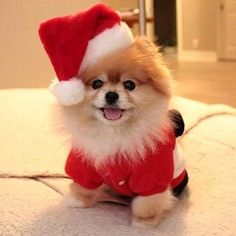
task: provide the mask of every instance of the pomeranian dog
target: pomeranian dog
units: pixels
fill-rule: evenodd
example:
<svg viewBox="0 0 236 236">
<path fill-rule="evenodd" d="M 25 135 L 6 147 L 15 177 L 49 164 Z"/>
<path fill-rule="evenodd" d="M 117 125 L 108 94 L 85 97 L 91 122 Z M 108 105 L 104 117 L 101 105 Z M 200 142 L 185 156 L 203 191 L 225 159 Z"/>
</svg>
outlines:
<svg viewBox="0 0 236 236">
<path fill-rule="evenodd" d="M 136 226 L 155 226 L 159 223 L 165 212 L 171 208 L 177 196 L 182 192 L 188 181 L 188 176 L 184 166 L 183 156 L 176 142 L 176 137 L 182 134 L 184 125 L 181 115 L 175 111 L 168 111 L 169 103 L 171 96 L 171 84 L 170 73 L 164 64 L 156 46 L 149 40 L 144 37 L 133 38 L 131 31 L 123 21 L 122 23 L 118 12 L 100 3 L 72 15 L 54 18 L 42 23 L 39 29 L 39 36 L 55 70 L 58 80 L 51 89 L 61 105 L 61 112 L 65 125 L 72 137 L 72 147 L 66 162 L 65 171 L 74 180 L 70 188 L 70 192 L 65 198 L 66 203 L 79 207 L 92 207 L 98 202 L 117 196 L 125 196 L 131 200 L 132 212 L 132 224 Z"/>
<path fill-rule="evenodd" d="M 66 167 L 66 172 L 74 181 L 70 189 L 70 199 L 77 207 L 91 207 L 106 197 L 106 189 L 110 189 L 122 195 L 132 197 L 132 224 L 136 226 L 155 226 L 159 223 L 165 212 L 171 208 L 175 199 L 173 189 L 182 191 L 187 181 L 187 175 L 183 166 L 183 161 L 173 137 L 174 125 L 168 112 L 168 108 L 171 95 L 171 83 L 169 71 L 164 64 L 156 46 L 145 37 L 137 37 L 131 47 L 110 54 L 104 57 L 91 67 L 83 71 L 80 76 L 85 85 L 85 98 L 81 103 L 67 107 L 62 107 L 62 113 L 65 118 L 66 126 L 72 136 L 73 148 L 67 160 Z M 164 156 L 158 163 L 156 154 Z M 156 172 L 162 172 L 163 177 L 156 177 Z"/>
</svg>

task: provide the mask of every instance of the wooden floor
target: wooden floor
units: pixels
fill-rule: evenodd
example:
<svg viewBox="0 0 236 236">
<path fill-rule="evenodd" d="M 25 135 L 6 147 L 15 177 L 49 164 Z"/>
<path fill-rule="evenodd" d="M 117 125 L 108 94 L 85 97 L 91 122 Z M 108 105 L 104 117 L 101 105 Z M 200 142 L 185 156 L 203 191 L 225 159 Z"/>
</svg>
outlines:
<svg viewBox="0 0 236 236">
<path fill-rule="evenodd" d="M 228 61 L 206 62 L 181 62 L 177 60 L 174 56 L 165 57 L 165 61 L 171 70 L 174 78 L 178 82 L 175 90 L 176 94 L 189 98 L 197 100 L 208 103 L 224 103 L 236 107 L 236 61 Z"/>
</svg>

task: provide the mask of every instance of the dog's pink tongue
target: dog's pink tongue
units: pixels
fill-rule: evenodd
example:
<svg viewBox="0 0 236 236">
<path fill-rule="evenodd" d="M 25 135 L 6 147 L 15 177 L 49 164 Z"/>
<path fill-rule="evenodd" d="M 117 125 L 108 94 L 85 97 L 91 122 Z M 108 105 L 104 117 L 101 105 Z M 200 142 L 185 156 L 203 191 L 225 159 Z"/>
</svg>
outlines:
<svg viewBox="0 0 236 236">
<path fill-rule="evenodd" d="M 117 108 L 105 108 L 104 111 L 105 118 L 111 120 L 117 120 L 121 117 L 122 113 L 122 110 Z"/>
</svg>

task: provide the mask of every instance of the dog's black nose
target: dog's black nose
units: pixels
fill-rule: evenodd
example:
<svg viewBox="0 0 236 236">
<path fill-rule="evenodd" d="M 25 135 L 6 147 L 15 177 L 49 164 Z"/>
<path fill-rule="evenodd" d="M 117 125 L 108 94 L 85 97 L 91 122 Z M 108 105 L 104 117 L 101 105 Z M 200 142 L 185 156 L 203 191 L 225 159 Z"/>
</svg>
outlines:
<svg viewBox="0 0 236 236">
<path fill-rule="evenodd" d="M 105 98 L 108 104 L 112 104 L 111 105 L 115 103 L 119 98 L 119 94 L 115 92 L 110 92 L 112 91 L 108 92 L 107 92 L 105 96 Z"/>
</svg>

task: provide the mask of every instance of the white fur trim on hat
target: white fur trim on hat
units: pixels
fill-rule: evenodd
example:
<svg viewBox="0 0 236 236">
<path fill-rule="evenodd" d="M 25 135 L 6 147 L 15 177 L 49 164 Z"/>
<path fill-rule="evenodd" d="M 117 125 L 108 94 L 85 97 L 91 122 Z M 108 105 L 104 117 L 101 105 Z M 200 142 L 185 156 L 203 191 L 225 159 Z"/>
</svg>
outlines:
<svg viewBox="0 0 236 236">
<path fill-rule="evenodd" d="M 50 91 L 55 95 L 60 105 L 69 106 L 74 105 L 79 103 L 84 99 L 85 93 L 85 88 L 84 83 L 79 79 L 74 77 L 67 81 L 58 81 L 57 77 L 54 81 L 53 81 L 49 87 Z"/>
<path fill-rule="evenodd" d="M 79 73 L 81 73 L 85 68 L 94 64 L 101 58 L 104 56 L 108 55 L 110 53 L 120 49 L 127 48 L 132 45 L 133 41 L 134 41 L 131 30 L 130 29 L 127 25 L 126 23 L 122 22 L 120 24 L 116 24 L 111 28 L 105 30 L 89 41 L 88 44 L 83 60 L 80 67 Z"/>
</svg>

